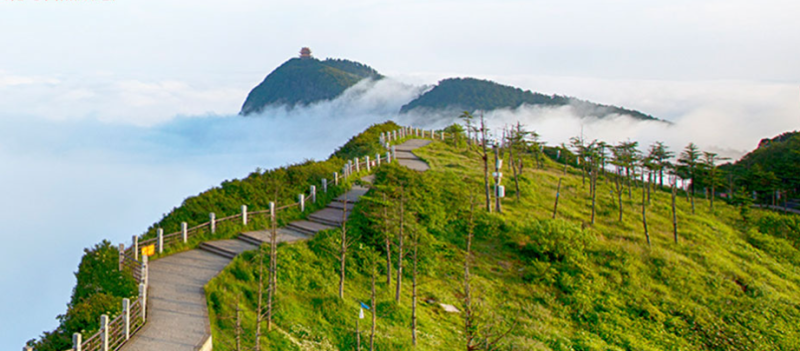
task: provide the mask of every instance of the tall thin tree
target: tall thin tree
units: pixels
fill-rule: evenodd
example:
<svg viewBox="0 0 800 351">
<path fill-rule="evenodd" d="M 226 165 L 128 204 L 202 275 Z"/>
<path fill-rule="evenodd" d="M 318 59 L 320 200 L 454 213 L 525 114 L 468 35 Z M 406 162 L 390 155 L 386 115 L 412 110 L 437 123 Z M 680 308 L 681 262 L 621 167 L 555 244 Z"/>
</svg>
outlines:
<svg viewBox="0 0 800 351">
<path fill-rule="evenodd" d="M 694 199 L 696 178 L 698 166 L 699 165 L 700 153 L 699 148 L 694 143 L 690 143 L 682 152 L 678 161 L 680 167 L 686 175 L 686 179 L 690 180 L 690 193 L 687 195 L 691 201 L 692 214 L 695 214 L 695 206 Z"/>
</svg>

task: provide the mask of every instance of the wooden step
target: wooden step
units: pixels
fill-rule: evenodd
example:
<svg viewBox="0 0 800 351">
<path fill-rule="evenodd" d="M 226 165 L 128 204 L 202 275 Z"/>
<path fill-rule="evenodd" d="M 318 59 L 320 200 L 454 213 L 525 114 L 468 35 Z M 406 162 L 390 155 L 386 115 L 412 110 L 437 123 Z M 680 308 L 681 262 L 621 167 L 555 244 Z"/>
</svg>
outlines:
<svg viewBox="0 0 800 351">
<path fill-rule="evenodd" d="M 328 208 L 338 209 L 340 212 L 344 207 L 345 209 L 345 205 L 344 202 L 335 201 L 330 203 L 327 207 Z M 346 205 L 348 211 L 352 211 L 356 203 L 352 202 L 348 202 Z"/>
<path fill-rule="evenodd" d="M 303 220 L 292 222 L 287 225 L 287 228 L 304 234 L 312 236 L 318 232 L 323 230 L 332 229 L 335 227 L 322 224 Z"/>
<path fill-rule="evenodd" d="M 264 243 L 269 243 L 271 232 L 268 230 L 260 230 L 258 231 L 253 231 L 240 233 L 238 239 L 242 240 L 255 245 L 259 246 Z M 285 227 L 277 228 L 278 237 L 275 239 L 279 242 L 290 242 L 308 239 L 308 235 Z"/>
<path fill-rule="evenodd" d="M 339 196 L 335 200 L 339 202 L 344 202 L 346 197 L 348 203 L 357 202 L 359 201 L 360 197 L 367 193 L 370 190 L 367 188 L 358 186 L 354 186 L 351 190 L 344 194 Z"/>
<path fill-rule="evenodd" d="M 231 258 L 231 259 L 242 252 L 256 249 L 257 245 L 237 239 L 229 239 L 227 240 L 220 240 L 205 242 L 200 245 L 200 249 L 217 254 L 224 257 Z"/>
<path fill-rule="evenodd" d="M 199 244 L 198 249 L 218 255 L 226 258 L 233 259 L 237 254 L 231 251 L 211 245 L 205 242 Z"/>
<path fill-rule="evenodd" d="M 343 219 L 342 209 L 332 208 L 329 207 L 318 211 L 309 215 L 308 217 L 310 221 L 337 227 L 341 226 Z M 345 222 L 349 217 L 350 211 L 345 211 Z"/>
</svg>

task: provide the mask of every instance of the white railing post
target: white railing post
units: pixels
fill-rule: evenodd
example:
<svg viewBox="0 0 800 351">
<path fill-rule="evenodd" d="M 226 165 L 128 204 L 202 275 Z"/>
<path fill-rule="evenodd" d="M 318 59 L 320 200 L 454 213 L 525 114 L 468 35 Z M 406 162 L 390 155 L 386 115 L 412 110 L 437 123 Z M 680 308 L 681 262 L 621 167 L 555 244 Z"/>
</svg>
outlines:
<svg viewBox="0 0 800 351">
<path fill-rule="evenodd" d="M 365 156 L 366 169 L 368 173 L 369 172 L 371 171 L 370 158 L 369 156 Z"/>
<path fill-rule="evenodd" d="M 133 255 L 135 260 L 138 261 L 139 259 L 139 248 L 138 237 L 137 235 L 133 235 L 132 237 Z"/>
<path fill-rule="evenodd" d="M 82 351 L 82 334 L 80 333 L 73 333 L 72 339 L 73 349 L 75 351 Z"/>
<path fill-rule="evenodd" d="M 242 205 L 241 208 L 242 209 L 242 213 L 243 225 L 245 225 L 246 226 L 248 221 L 247 214 L 248 216 L 247 209 L 247 205 Z"/>
<path fill-rule="evenodd" d="M 186 222 L 182 222 L 181 224 L 181 228 L 183 244 L 188 242 L 188 225 Z"/>
<path fill-rule="evenodd" d="M 139 286 L 139 298 L 141 311 L 140 312 L 142 321 L 145 322 L 147 313 L 146 314 L 147 301 L 147 297 L 146 286 L 144 283 L 140 283 Z"/>
<path fill-rule="evenodd" d="M 300 206 L 300 211 L 303 212 L 304 212 L 305 208 L 305 195 L 303 194 L 299 194 L 298 197 L 299 202 Z"/>
<path fill-rule="evenodd" d="M 142 280 L 146 286 L 149 284 L 149 276 L 148 278 L 149 272 L 149 256 L 145 255 L 143 255 L 142 266 L 141 265 L 142 271 Z"/>
<path fill-rule="evenodd" d="M 102 334 L 101 335 L 102 341 L 101 350 L 104 351 L 108 351 L 109 349 L 109 332 L 108 327 L 109 319 L 108 315 L 103 314 L 101 317 L 100 326 Z"/>
<path fill-rule="evenodd" d="M 158 228 L 157 231 L 157 240 L 158 252 L 159 254 L 163 253 L 163 237 L 164 233 L 162 228 Z"/>
<path fill-rule="evenodd" d="M 274 222 L 276 218 L 276 212 L 275 203 L 273 202 L 269 202 L 270 220 L 272 222 Z"/>
<path fill-rule="evenodd" d="M 119 267 L 119 271 L 123 271 L 124 259 L 125 244 L 121 243 L 119 245 L 119 257 L 118 261 Z"/>
<path fill-rule="evenodd" d="M 334 172 L 333 175 L 334 181 L 334 185 L 337 186 L 338 186 L 339 182 L 339 174 L 336 172 Z"/>
<path fill-rule="evenodd" d="M 355 173 L 359 173 L 360 171 L 359 158 L 356 157 L 354 160 L 355 168 Z"/>
<path fill-rule="evenodd" d="M 387 163 L 391 163 L 392 159 L 391 157 L 391 153 L 392 152 L 388 151 L 386 153 L 386 161 Z"/>
<path fill-rule="evenodd" d="M 310 191 L 311 199 L 312 203 L 316 203 L 316 187 L 315 185 L 311 185 L 310 187 Z"/>
<path fill-rule="evenodd" d="M 391 152 L 392 159 L 396 159 L 396 148 L 397 147 L 393 146 L 392 145 Z"/>
<path fill-rule="evenodd" d="M 322 180 L 323 192 L 326 193 L 327 193 L 327 179 L 323 178 Z"/>
<path fill-rule="evenodd" d="M 210 230 L 213 235 L 216 231 L 216 216 L 213 212 L 209 214 L 210 220 Z"/>
<path fill-rule="evenodd" d="M 125 340 L 128 340 L 130 337 L 130 299 L 126 298 L 125 297 L 122 301 L 123 316 L 124 322 L 124 330 Z"/>
</svg>

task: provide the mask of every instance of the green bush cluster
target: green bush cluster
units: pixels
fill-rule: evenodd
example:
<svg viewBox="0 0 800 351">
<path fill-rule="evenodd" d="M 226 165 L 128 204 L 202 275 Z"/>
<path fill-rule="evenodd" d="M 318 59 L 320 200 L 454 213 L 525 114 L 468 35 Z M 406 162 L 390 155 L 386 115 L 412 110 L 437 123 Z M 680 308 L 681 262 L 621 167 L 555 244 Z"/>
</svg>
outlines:
<svg viewBox="0 0 800 351">
<path fill-rule="evenodd" d="M 394 284 L 386 286 L 383 233 L 379 217 L 383 214 L 382 193 L 392 200 L 398 197 L 398 184 L 405 184 L 409 225 L 421 233 L 419 304 L 419 350 L 438 350 L 464 347 L 463 314 L 445 314 L 437 303 L 448 303 L 463 309 L 464 250 L 471 203 L 475 202 L 472 286 L 480 326 L 501 330 L 514 325 L 497 349 L 516 350 L 790 350 L 800 348 L 799 318 L 800 250 L 794 247 L 796 217 L 777 216 L 754 209 L 755 226 L 745 226 L 735 207 L 717 203 L 712 213 L 703 199 L 697 199 L 695 215 L 683 192 L 678 193 L 679 244 L 673 242 L 669 189 L 654 188 L 647 216 L 653 246 L 647 247 L 641 225 L 641 189 L 634 188 L 632 198 L 623 197 L 624 220 L 618 221 L 618 203 L 612 192 L 613 182 L 598 180 L 598 217 L 594 226 L 587 225 L 591 200 L 578 175 L 570 171 L 563 181 L 558 219 L 551 219 L 556 184 L 563 167 L 548 159 L 543 169 L 526 169 L 520 180 L 521 202 L 516 202 L 509 186 L 502 213 L 485 213 L 482 166 L 475 150 L 438 143 L 417 151 L 433 168 L 422 175 L 397 166 L 382 167 L 376 174 L 375 187 L 357 206 L 348 224 L 348 234 L 359 238 L 350 248 L 344 301 L 338 298 L 338 261 L 335 255 L 339 232 L 320 233 L 311 241 L 279 246 L 279 283 L 275 331 L 267 333 L 262 346 L 290 350 L 315 349 L 347 350 L 355 347 L 355 323 L 359 302 L 369 302 L 371 258 L 378 255 L 376 350 L 403 350 L 411 348 L 410 256 L 406 256 L 402 302 L 394 302 Z M 214 336 L 221 350 L 232 350 L 231 307 L 238 301 L 248 317 L 244 334 L 253 335 L 255 302 L 252 257 L 242 256 L 207 287 L 212 296 Z M 362 349 L 368 339 L 370 318 L 361 321 Z M 396 234 L 396 201 L 390 205 L 395 217 L 389 229 Z"/>
<path fill-rule="evenodd" d="M 346 184 L 336 188 L 332 178 L 333 172 L 339 172 L 347 158 L 361 156 L 360 152 L 380 152 L 380 146 L 377 140 L 381 132 L 397 129 L 397 124 L 389 122 L 374 125 L 352 139 L 326 161 L 308 161 L 267 171 L 256 170 L 244 178 L 224 181 L 218 186 L 186 199 L 141 235 L 140 240 L 155 237 L 157 228 L 163 228 L 167 233 L 180 231 L 180 222 L 186 222 L 191 226 L 209 221 L 209 213 L 214 212 L 218 218 L 239 213 L 243 204 L 248 205 L 249 212 L 267 209 L 269 201 L 275 201 L 277 187 L 278 206 L 296 202 L 298 193 L 307 193 L 311 184 L 317 184 L 318 204 L 307 204 L 307 211 L 313 211 L 322 207 L 341 193 Z M 27 342 L 38 351 L 62 351 L 70 348 L 72 333 L 81 332 L 88 336 L 98 330 L 100 315 L 105 313 L 112 315 L 120 311 L 122 298 L 138 295 L 138 289 L 130 271 L 118 271 L 118 250 L 105 240 L 91 249 L 86 249 L 76 273 L 77 282 L 66 313 L 57 317 L 60 323 L 58 328 L 52 331 L 45 331 L 40 338 Z M 213 236 L 205 229 L 187 243 L 166 248 L 165 255 L 193 248 L 202 241 L 234 237 L 241 231 L 262 228 L 268 224 L 262 216 L 251 217 L 247 228 L 239 222 L 222 222 L 217 224 L 217 232 Z M 295 208 L 280 212 L 279 225 L 305 216 Z M 323 178 L 328 179 L 329 193 L 323 194 L 320 184 Z"/>
</svg>

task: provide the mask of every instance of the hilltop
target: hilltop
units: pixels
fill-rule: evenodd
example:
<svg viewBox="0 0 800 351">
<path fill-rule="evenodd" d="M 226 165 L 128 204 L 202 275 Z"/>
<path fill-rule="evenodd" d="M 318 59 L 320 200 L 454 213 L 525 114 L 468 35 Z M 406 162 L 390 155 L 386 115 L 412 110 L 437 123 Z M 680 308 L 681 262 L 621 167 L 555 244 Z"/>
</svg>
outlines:
<svg viewBox="0 0 800 351">
<path fill-rule="evenodd" d="M 613 172 L 599 177 L 597 223 L 589 225 L 591 197 L 578 169 L 568 164 L 561 190 L 558 217 L 552 218 L 553 203 L 564 166 L 553 159 L 544 159 L 540 168 L 526 152 L 518 202 L 509 179 L 502 214 L 486 212 L 483 205 L 482 168 L 475 145 L 436 142 L 416 153 L 428 162 L 432 170 L 420 174 L 396 165 L 382 166 L 376 173 L 374 190 L 356 204 L 347 226 L 350 244 L 344 299 L 338 298 L 340 230 L 321 232 L 308 241 L 278 246 L 279 284 L 273 330 L 262 335 L 263 348 L 287 350 L 347 350 L 356 348 L 355 326 L 361 302 L 370 305 L 372 262 L 377 259 L 376 306 L 377 311 L 376 350 L 404 350 L 411 349 L 413 244 L 418 237 L 417 318 L 419 350 L 464 349 L 464 265 L 467 234 L 472 229 L 471 290 L 478 338 L 497 336 L 509 330 L 496 349 L 547 350 L 768 350 L 800 348 L 799 306 L 800 302 L 800 243 L 787 232 L 771 231 L 775 223 L 798 223 L 794 218 L 755 210 L 746 223 L 736 207 L 717 202 L 714 211 L 699 197 L 695 214 L 683 192 L 678 193 L 677 209 L 680 239 L 674 243 L 669 190 L 654 187 L 647 210 L 652 246 L 648 246 L 642 231 L 641 186 L 633 183 L 632 196 L 622 196 L 623 220 L 617 220 L 618 202 L 613 194 Z M 206 287 L 216 349 L 233 350 L 237 333 L 235 319 L 237 308 L 241 311 L 243 347 L 252 346 L 257 302 L 258 252 L 243 253 Z M 406 211 L 403 224 L 406 245 L 401 302 L 395 302 L 396 269 L 387 277 L 385 241 L 388 235 L 392 267 L 397 265 L 401 191 Z M 367 348 L 370 333 L 370 311 L 365 311 L 367 318 L 360 321 L 362 350 Z M 461 313 L 446 313 L 439 304 L 454 305 Z"/>
<path fill-rule="evenodd" d="M 546 95 L 496 83 L 492 81 L 472 78 L 449 78 L 441 81 L 432 89 L 399 109 L 401 113 L 407 113 L 413 111 L 438 111 L 451 110 L 472 112 L 477 110 L 488 111 L 499 109 L 514 109 L 523 105 L 553 107 L 572 106 L 576 114 L 581 117 L 604 117 L 615 114 L 627 116 L 642 120 L 659 120 L 654 117 L 641 112 L 614 106 L 604 105 L 569 97 L 557 95 Z"/>
<path fill-rule="evenodd" d="M 414 111 L 468 111 L 472 112 L 477 110 L 488 111 L 499 109 L 514 109 L 523 105 L 552 107 L 571 106 L 576 114 L 581 117 L 597 117 L 602 118 L 611 115 L 623 115 L 642 120 L 659 120 L 651 116 L 640 112 L 619 107 L 594 103 L 570 97 L 555 95 L 546 95 L 501 84 L 491 81 L 472 78 L 451 78 L 442 80 L 432 89 L 401 108 L 401 113 L 406 113 Z"/>
<path fill-rule="evenodd" d="M 265 107 L 285 105 L 291 107 L 298 105 L 306 105 L 321 101 L 334 99 L 347 89 L 362 80 L 367 78 L 378 79 L 383 78 L 377 71 L 366 65 L 353 61 L 338 59 L 319 60 L 313 57 L 307 56 L 288 60 L 269 74 L 262 82 L 250 91 L 242 107 L 240 115 L 248 115 L 261 112 Z"/>
<path fill-rule="evenodd" d="M 557 95 L 547 95 L 489 81 L 472 78 L 449 78 L 441 81 L 430 90 L 401 107 L 399 113 L 420 112 L 436 112 L 489 111 L 499 109 L 514 109 L 524 105 L 531 106 L 557 107 L 570 106 L 575 114 L 580 117 L 595 117 L 600 118 L 616 115 L 628 116 L 638 120 L 662 121 L 652 116 L 638 111 L 615 106 L 595 103 L 572 97 Z M 384 77 L 369 66 L 358 62 L 340 59 L 319 60 L 311 56 L 309 51 L 296 58 L 290 59 L 274 70 L 258 85 L 250 91 L 239 113 L 244 116 L 261 112 L 265 108 L 271 106 L 286 106 L 290 108 L 333 99 L 339 96 L 347 89 L 364 79 L 380 79 Z"/>
</svg>

